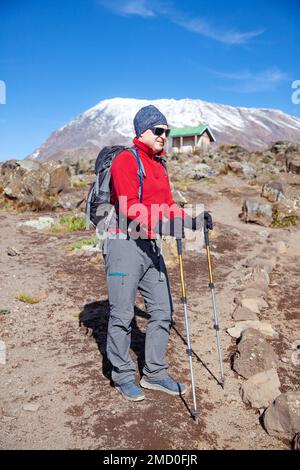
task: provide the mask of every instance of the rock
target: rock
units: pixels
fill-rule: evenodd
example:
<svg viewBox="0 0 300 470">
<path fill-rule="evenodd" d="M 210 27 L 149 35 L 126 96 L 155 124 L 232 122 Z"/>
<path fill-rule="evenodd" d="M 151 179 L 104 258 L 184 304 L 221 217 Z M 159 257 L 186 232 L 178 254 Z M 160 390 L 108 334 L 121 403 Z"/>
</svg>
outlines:
<svg viewBox="0 0 300 470">
<path fill-rule="evenodd" d="M 75 163 L 75 174 L 78 175 L 89 173 L 93 173 L 94 172 L 95 164 L 95 159 L 90 159 L 90 160 L 82 158 Z"/>
<path fill-rule="evenodd" d="M 91 246 L 93 245 L 83 245 L 81 249 L 82 250 L 85 252 L 93 253 L 97 253 L 97 252 L 101 251 L 99 245 Z"/>
<path fill-rule="evenodd" d="M 242 176 L 243 176 L 248 179 L 252 179 L 255 178 L 256 174 L 256 168 L 251 163 L 245 162 L 244 162 L 233 161 L 228 163 L 228 169 L 237 175 Z"/>
<path fill-rule="evenodd" d="M 300 174 L 300 159 L 294 160 L 287 159 L 287 171 L 292 173 L 295 174 Z"/>
<path fill-rule="evenodd" d="M 277 338 L 278 336 L 277 332 L 272 328 L 271 324 L 264 322 L 263 322 L 256 320 L 247 320 L 245 321 L 241 321 L 237 323 L 236 324 L 233 328 L 230 328 L 226 330 L 230 335 L 231 336 L 235 338 L 240 338 L 240 337 L 244 330 L 249 329 L 247 328 L 252 328 L 258 331 L 262 334 L 267 337 L 273 338 Z"/>
<path fill-rule="evenodd" d="M 0 340 L 0 365 L 5 365 L 6 363 L 6 345 L 4 341 Z"/>
<path fill-rule="evenodd" d="M 251 309 L 256 313 L 258 313 L 256 309 L 251 308 L 252 305 L 254 308 L 258 308 L 259 310 L 264 308 L 268 308 L 269 306 L 267 302 L 262 298 L 258 297 L 256 298 L 246 297 L 248 298 L 243 298 L 241 301 L 241 305 L 244 307 Z M 254 307 L 255 304 L 258 307 Z"/>
<path fill-rule="evenodd" d="M 7 308 L 0 308 L 0 314 L 7 315 L 5 314 L 9 314 L 11 313 L 11 309 Z"/>
<path fill-rule="evenodd" d="M 13 189 L 10 187 L 8 186 L 4 188 L 3 191 L 5 195 L 6 196 L 11 199 L 15 199 L 16 197 L 13 193 Z"/>
<path fill-rule="evenodd" d="M 16 249 L 13 247 L 9 247 L 7 250 L 7 254 L 10 256 L 16 256 L 20 255 L 20 252 Z"/>
<path fill-rule="evenodd" d="M 49 186 L 47 192 L 51 195 L 59 194 L 61 192 L 70 188 L 70 177 L 71 177 L 69 169 L 66 165 L 62 164 L 61 165 L 54 161 L 51 161 L 43 163 L 43 169 L 50 175 L 50 179 Z"/>
<path fill-rule="evenodd" d="M 287 249 L 287 248 L 284 242 L 282 241 L 278 241 L 275 245 L 275 247 L 278 253 L 281 254 L 286 253 Z"/>
<path fill-rule="evenodd" d="M 16 170 L 18 168 L 19 164 L 19 162 L 18 161 L 14 159 L 11 159 L 5 162 L 1 165 L 1 175 L 5 175 L 7 172 Z"/>
<path fill-rule="evenodd" d="M 248 309 L 255 313 L 260 313 L 260 309 L 263 308 L 267 308 L 268 304 L 261 298 L 248 298 L 236 299 L 236 298 L 233 300 L 237 300 L 239 305 Z"/>
<path fill-rule="evenodd" d="M 300 364 L 300 340 L 295 340 L 292 345 L 292 348 L 293 352 L 291 358 L 291 360 L 294 366 L 299 366 Z"/>
<path fill-rule="evenodd" d="M 61 194 L 58 198 L 57 202 L 55 203 L 54 203 L 53 207 L 58 208 L 63 208 L 68 210 L 79 209 L 86 200 L 87 192 L 72 191 L 68 191 L 68 192 Z"/>
<path fill-rule="evenodd" d="M 270 278 L 267 269 L 266 269 L 260 265 L 257 265 L 252 268 L 249 279 L 246 286 L 248 288 L 258 288 L 263 291 L 266 292 L 268 291 L 270 282 Z"/>
<path fill-rule="evenodd" d="M 284 197 L 284 191 L 281 183 L 272 181 L 265 183 L 262 188 L 261 197 L 267 198 L 266 199 L 270 202 L 274 202 L 282 200 Z"/>
<path fill-rule="evenodd" d="M 250 287 L 246 287 L 243 291 L 238 292 L 236 296 L 235 297 L 235 303 L 240 304 L 240 301 L 245 298 L 257 298 L 261 297 L 265 300 L 266 300 L 267 296 L 266 292 L 263 290 L 257 287 L 257 288 Z"/>
<path fill-rule="evenodd" d="M 39 230 L 49 229 L 55 222 L 53 218 L 49 217 L 39 217 L 38 219 L 26 221 L 27 222 L 22 222 L 18 223 L 18 226 L 22 226 L 23 225 L 31 227 L 36 229 Z"/>
<path fill-rule="evenodd" d="M 28 171 L 35 171 L 40 170 L 41 166 L 41 165 L 38 161 L 34 160 L 27 159 L 25 160 L 18 161 L 18 165 L 22 168 Z"/>
<path fill-rule="evenodd" d="M 39 404 L 35 403 L 28 403 L 23 406 L 23 410 L 26 411 L 33 412 L 37 412 L 39 410 L 40 406 Z"/>
<path fill-rule="evenodd" d="M 266 408 L 274 401 L 276 397 L 280 395 L 280 383 L 278 375 L 276 369 L 272 369 L 256 374 L 251 377 L 241 386 L 240 391 L 241 396 L 244 403 L 252 407 L 257 409 Z"/>
<path fill-rule="evenodd" d="M 256 314 L 256 313 L 245 307 L 243 307 L 240 305 L 238 305 L 234 311 L 232 315 L 232 318 L 237 321 L 252 320 L 259 320 L 257 315 Z"/>
<path fill-rule="evenodd" d="M 289 359 L 285 357 L 282 357 L 281 360 L 283 363 L 289 363 Z"/>
<path fill-rule="evenodd" d="M 241 219 L 246 223 L 251 222 L 268 227 L 270 226 L 273 220 L 273 211 L 272 204 L 267 203 L 263 200 L 251 199 L 247 199 L 244 203 L 242 209 Z"/>
<path fill-rule="evenodd" d="M 299 209 L 296 204 L 294 200 L 284 199 L 283 201 L 279 201 L 273 204 L 273 220 L 272 227 L 282 227 L 294 225 L 298 224 L 299 218 Z"/>
<path fill-rule="evenodd" d="M 272 347 L 267 342 L 262 334 L 258 331 L 252 328 L 248 328 L 242 333 L 242 337 L 239 343 L 233 359 L 233 368 L 238 374 L 247 379 L 256 374 L 276 367 L 277 357 Z"/>
<path fill-rule="evenodd" d="M 0 184 L 3 188 L 3 194 L 8 198 L 18 203 L 18 205 L 30 205 L 36 209 L 51 208 L 53 200 L 60 192 L 64 191 L 70 187 L 70 173 L 69 169 L 65 164 L 61 164 L 55 161 L 47 162 L 39 162 L 28 160 L 24 161 L 10 161 L 1 166 L 1 180 Z"/>
<path fill-rule="evenodd" d="M 276 265 L 276 258 L 271 258 L 265 259 L 267 258 L 253 257 L 255 258 L 248 259 L 242 264 L 246 267 L 258 267 L 267 272 L 268 274 L 272 272 Z"/>
<path fill-rule="evenodd" d="M 191 175 L 193 179 L 197 180 L 205 178 L 209 178 L 215 176 L 215 174 L 211 167 L 208 165 L 204 163 L 199 163 L 195 165 L 194 165 L 191 170 L 192 171 Z"/>
<path fill-rule="evenodd" d="M 284 393 L 278 396 L 273 404 L 268 407 L 264 414 L 263 421 L 266 431 L 273 436 L 284 436 L 291 438 L 295 435 L 294 434 L 299 432 L 300 428 L 300 391 L 295 392 L 290 392 Z"/>
<path fill-rule="evenodd" d="M 239 237 L 241 234 L 239 230 L 235 228 L 232 228 L 231 231 L 232 235 Z"/>
</svg>

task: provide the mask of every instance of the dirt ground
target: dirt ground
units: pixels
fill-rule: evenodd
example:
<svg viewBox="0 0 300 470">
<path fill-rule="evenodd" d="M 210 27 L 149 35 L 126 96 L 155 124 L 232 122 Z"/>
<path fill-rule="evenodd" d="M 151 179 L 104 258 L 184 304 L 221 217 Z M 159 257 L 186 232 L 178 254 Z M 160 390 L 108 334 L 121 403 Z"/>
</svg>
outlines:
<svg viewBox="0 0 300 470">
<path fill-rule="evenodd" d="M 204 203 L 212 212 L 217 235 L 212 238 L 213 268 L 226 378 L 224 391 L 218 384 L 219 368 L 211 317 L 212 312 L 205 250 L 184 255 L 190 325 L 199 419 L 195 424 L 190 415 L 192 402 L 185 337 L 178 266 L 168 269 L 174 304 L 174 321 L 168 351 L 169 373 L 188 385 L 188 391 L 182 399 L 146 389 L 146 399 L 138 403 L 126 402 L 109 381 L 109 365 L 105 356 L 108 303 L 102 256 L 68 251 L 69 244 L 86 237 L 86 233 L 58 234 L 21 227 L 16 223 L 47 214 L 18 214 L 0 213 L 1 234 L 0 267 L 0 308 L 10 308 L 12 313 L 0 315 L 0 339 L 6 343 L 7 363 L 0 366 L 0 449 L 141 449 L 152 450 L 187 449 L 290 449 L 290 443 L 284 439 L 276 439 L 268 435 L 261 425 L 259 413 L 243 404 L 238 389 L 243 380 L 230 367 L 235 341 L 224 331 L 234 324 L 231 315 L 234 309 L 233 297 L 242 287 L 249 269 L 245 267 L 245 259 L 259 255 L 263 249 L 279 240 L 286 241 L 287 252 L 278 256 L 268 295 L 269 308 L 260 317 L 269 320 L 280 338 L 271 342 L 279 357 L 279 374 L 283 391 L 299 390 L 299 368 L 291 360 L 293 342 L 300 339 L 299 315 L 300 229 L 272 229 L 241 222 L 238 217 L 245 196 L 257 194 L 257 189 L 244 182 L 223 177 L 217 185 L 194 184 L 190 189 L 190 198 Z M 141 368 L 143 360 L 143 347 L 147 321 L 142 300 L 137 297 L 132 343 L 132 353 Z M 29 305 L 16 299 L 16 292 L 45 293 L 45 298 L 37 304 Z M 21 252 L 19 256 L 8 256 L 7 249 L 12 246 Z M 79 324 L 78 313 L 83 318 L 90 318 L 89 328 Z M 37 406 L 31 412 L 23 408 L 28 404 Z"/>
</svg>

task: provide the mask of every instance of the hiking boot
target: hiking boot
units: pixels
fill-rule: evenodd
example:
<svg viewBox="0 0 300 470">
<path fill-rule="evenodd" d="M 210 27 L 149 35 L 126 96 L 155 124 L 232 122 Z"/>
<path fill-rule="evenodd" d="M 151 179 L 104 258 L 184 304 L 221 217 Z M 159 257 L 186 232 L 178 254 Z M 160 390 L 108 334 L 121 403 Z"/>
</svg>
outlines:
<svg viewBox="0 0 300 470">
<path fill-rule="evenodd" d="M 132 380 L 132 381 L 122 384 L 116 384 L 115 387 L 123 396 L 126 399 L 132 401 L 139 401 L 144 400 L 145 397 L 143 392 L 141 388 Z"/>
<path fill-rule="evenodd" d="M 183 395 L 186 391 L 186 386 L 177 382 L 169 376 L 163 379 L 155 379 L 157 380 L 150 379 L 144 376 L 143 376 L 140 382 L 140 385 L 144 388 L 153 390 L 157 390 L 165 392 L 171 395 Z"/>
</svg>

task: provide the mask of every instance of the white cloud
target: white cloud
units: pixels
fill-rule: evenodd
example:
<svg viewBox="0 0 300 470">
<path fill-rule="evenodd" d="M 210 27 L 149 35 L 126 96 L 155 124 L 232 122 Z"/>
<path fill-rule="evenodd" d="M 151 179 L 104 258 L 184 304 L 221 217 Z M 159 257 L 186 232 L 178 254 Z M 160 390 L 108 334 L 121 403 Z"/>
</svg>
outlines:
<svg viewBox="0 0 300 470">
<path fill-rule="evenodd" d="M 264 33 L 265 29 L 259 29 L 254 31 L 244 32 L 230 30 L 220 29 L 208 22 L 207 19 L 201 18 L 192 19 L 187 17 L 182 11 L 177 10 L 175 6 L 171 0 L 117 0 L 113 1 L 107 0 L 97 0 L 101 5 L 111 10 L 116 14 L 123 16 L 137 15 L 145 18 L 166 17 L 173 23 L 187 30 L 201 35 L 222 43 L 233 45 L 244 44 L 248 42 L 252 39 Z"/>
<path fill-rule="evenodd" d="M 242 93 L 250 93 L 257 92 L 270 91 L 276 89 L 282 82 L 290 80 L 287 74 L 281 71 L 277 67 L 273 67 L 275 68 L 265 70 L 257 73 L 254 73 L 247 70 L 242 71 L 233 73 L 227 73 L 212 71 L 211 72 L 220 78 L 227 80 L 233 81 L 235 83 L 231 86 L 220 87 L 224 90 L 229 91 L 234 91 Z"/>
<path fill-rule="evenodd" d="M 127 16 L 134 15 L 143 17 L 147 18 L 148 17 L 152 17 L 156 16 L 154 9 L 150 6 L 148 0 L 119 0 L 115 1 L 99 0 L 100 5 L 101 4 L 115 13 L 121 16 Z"/>
<path fill-rule="evenodd" d="M 264 33 L 264 29 L 260 29 L 255 31 L 246 32 L 218 30 L 218 29 L 210 24 L 204 19 L 199 18 L 197 19 L 190 20 L 182 19 L 174 19 L 173 21 L 177 24 L 188 30 L 202 35 L 223 43 L 236 45 L 237 44 L 242 44 L 246 43 L 253 38 L 258 36 Z"/>
</svg>

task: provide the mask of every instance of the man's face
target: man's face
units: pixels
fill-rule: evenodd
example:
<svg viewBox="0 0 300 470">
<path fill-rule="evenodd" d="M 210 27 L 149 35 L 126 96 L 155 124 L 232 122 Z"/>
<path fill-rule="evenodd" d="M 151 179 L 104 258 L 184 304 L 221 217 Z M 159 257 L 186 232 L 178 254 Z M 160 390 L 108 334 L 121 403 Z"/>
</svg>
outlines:
<svg viewBox="0 0 300 470">
<path fill-rule="evenodd" d="M 147 129 L 146 131 L 142 133 L 139 137 L 139 140 L 149 146 L 154 152 L 154 153 L 158 153 L 163 149 L 167 139 L 165 133 L 164 133 L 160 136 L 156 136 L 152 131 L 151 129 Z M 161 125 L 153 126 L 156 127 L 161 128 L 168 129 L 168 125 Z"/>
</svg>

